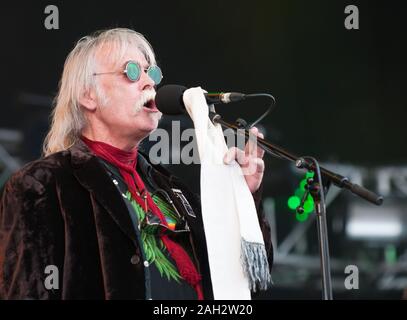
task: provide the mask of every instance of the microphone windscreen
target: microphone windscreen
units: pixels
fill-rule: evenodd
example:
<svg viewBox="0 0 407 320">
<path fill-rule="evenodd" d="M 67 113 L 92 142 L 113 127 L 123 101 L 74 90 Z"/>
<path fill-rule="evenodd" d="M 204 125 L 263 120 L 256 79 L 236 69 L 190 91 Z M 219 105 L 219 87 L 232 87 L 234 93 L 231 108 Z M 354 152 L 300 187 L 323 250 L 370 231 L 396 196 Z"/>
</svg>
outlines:
<svg viewBox="0 0 407 320">
<path fill-rule="evenodd" d="M 166 85 L 159 88 L 156 94 L 155 101 L 157 109 L 161 111 L 163 114 L 172 115 L 177 115 L 185 113 L 185 107 L 183 101 L 183 93 L 187 88 L 181 85 L 177 85 L 171 84 L 173 85 Z"/>
</svg>

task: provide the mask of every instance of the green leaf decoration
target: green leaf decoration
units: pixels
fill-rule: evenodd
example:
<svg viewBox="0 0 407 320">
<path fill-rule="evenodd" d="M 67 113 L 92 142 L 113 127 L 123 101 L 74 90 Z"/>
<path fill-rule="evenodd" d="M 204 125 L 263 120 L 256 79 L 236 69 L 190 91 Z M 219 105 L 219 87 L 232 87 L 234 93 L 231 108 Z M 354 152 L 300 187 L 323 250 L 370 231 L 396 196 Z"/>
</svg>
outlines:
<svg viewBox="0 0 407 320">
<path fill-rule="evenodd" d="M 166 277 L 169 281 L 174 280 L 180 282 L 181 277 L 175 265 L 170 261 L 166 255 L 167 251 L 165 246 L 161 239 L 157 239 L 155 235 L 147 232 L 142 228 L 140 231 L 142 243 L 146 259 L 151 264 L 153 262 L 159 271 L 161 276 Z M 175 220 L 176 221 L 177 219 L 172 207 L 158 196 L 154 195 L 153 200 L 165 216 Z M 146 214 L 143 209 L 132 197 L 130 192 L 128 191 L 126 195 L 130 201 L 139 222 L 143 221 Z"/>
<path fill-rule="evenodd" d="M 155 194 L 152 198 L 161 211 L 165 216 L 170 218 L 176 221 L 178 220 L 178 218 L 172 206 L 168 203 Z"/>
</svg>

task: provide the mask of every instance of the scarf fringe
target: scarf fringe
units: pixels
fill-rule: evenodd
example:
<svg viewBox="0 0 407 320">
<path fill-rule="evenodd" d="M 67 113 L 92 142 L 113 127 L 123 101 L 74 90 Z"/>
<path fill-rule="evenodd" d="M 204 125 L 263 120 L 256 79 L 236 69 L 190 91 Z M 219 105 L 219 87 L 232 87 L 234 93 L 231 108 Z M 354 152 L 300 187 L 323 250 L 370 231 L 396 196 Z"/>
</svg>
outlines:
<svg viewBox="0 0 407 320">
<path fill-rule="evenodd" d="M 257 288 L 261 290 L 267 290 L 272 283 L 269 266 L 267 258 L 267 253 L 264 244 L 259 243 L 249 242 L 242 238 L 241 241 L 241 257 L 243 269 L 248 279 L 250 291 L 256 292 Z"/>
</svg>

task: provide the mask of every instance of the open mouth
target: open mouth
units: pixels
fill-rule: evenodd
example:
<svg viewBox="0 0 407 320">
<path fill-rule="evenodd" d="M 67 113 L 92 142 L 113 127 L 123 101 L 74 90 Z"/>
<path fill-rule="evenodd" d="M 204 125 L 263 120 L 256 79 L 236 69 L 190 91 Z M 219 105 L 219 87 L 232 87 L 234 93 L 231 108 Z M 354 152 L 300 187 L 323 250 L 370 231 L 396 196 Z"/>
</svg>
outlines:
<svg viewBox="0 0 407 320">
<path fill-rule="evenodd" d="M 157 112 L 159 110 L 156 107 L 154 99 L 150 99 L 152 100 L 149 100 L 142 106 L 151 111 Z"/>
</svg>

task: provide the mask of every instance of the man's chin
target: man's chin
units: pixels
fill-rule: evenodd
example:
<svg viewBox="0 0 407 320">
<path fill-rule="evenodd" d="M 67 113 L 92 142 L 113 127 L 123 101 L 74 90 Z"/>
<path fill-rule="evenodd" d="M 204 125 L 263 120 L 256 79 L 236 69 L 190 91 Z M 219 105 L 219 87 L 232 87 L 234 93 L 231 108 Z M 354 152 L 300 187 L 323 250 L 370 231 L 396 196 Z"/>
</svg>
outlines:
<svg viewBox="0 0 407 320">
<path fill-rule="evenodd" d="M 149 113 L 141 111 L 137 116 L 137 123 L 134 129 L 136 129 L 137 133 L 133 132 L 138 136 L 140 137 L 140 132 L 143 137 L 143 139 L 156 130 L 160 121 L 162 117 L 162 113 L 160 112 Z"/>
<path fill-rule="evenodd" d="M 153 118 L 150 123 L 145 123 L 145 125 L 143 127 L 143 131 L 148 135 L 157 129 L 159 122 L 161 118 L 161 113 L 160 115 L 156 114 L 155 114 L 151 116 L 153 116 Z"/>
</svg>

